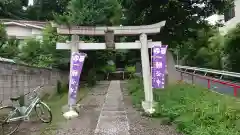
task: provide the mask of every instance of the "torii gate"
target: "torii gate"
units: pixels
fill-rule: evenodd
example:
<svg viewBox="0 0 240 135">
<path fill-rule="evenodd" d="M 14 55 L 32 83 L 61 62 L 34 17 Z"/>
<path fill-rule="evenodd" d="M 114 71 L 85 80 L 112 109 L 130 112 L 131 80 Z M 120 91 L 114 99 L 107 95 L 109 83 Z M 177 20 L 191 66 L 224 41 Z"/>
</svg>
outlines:
<svg viewBox="0 0 240 135">
<path fill-rule="evenodd" d="M 161 42 L 152 42 L 151 40 L 147 40 L 147 34 L 155 34 L 160 32 L 161 28 L 165 25 L 165 21 L 163 21 L 158 23 L 150 25 L 133 26 L 103 27 L 81 26 L 73 26 L 69 28 L 69 27 L 61 25 L 57 26 L 57 30 L 58 34 L 65 34 L 72 35 L 71 40 L 69 43 L 57 43 L 56 49 L 66 49 L 71 50 L 72 54 L 73 52 L 77 52 L 80 50 L 92 50 L 115 49 L 140 49 L 141 51 L 141 58 L 142 66 L 143 80 L 145 96 L 145 101 L 142 102 L 142 106 L 145 111 L 145 112 L 152 113 L 154 112 L 153 107 L 154 106 L 153 99 L 153 93 L 151 83 L 152 80 L 150 70 L 150 65 L 148 48 L 153 48 L 151 47 L 155 44 L 161 44 Z M 79 37 L 78 35 L 101 36 L 105 36 L 106 43 L 85 43 L 81 41 L 79 41 Z M 140 41 L 132 42 L 114 43 L 114 35 L 140 35 Z"/>
</svg>

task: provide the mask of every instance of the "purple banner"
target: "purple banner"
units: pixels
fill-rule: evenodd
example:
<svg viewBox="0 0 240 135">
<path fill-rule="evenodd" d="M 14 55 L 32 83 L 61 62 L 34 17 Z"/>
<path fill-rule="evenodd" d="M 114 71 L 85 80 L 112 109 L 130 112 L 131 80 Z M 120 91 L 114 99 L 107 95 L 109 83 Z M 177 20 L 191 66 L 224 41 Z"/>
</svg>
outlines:
<svg viewBox="0 0 240 135">
<path fill-rule="evenodd" d="M 76 102 L 77 94 L 79 83 L 79 81 L 83 65 L 86 55 L 85 53 L 81 53 L 75 52 L 76 53 L 72 53 L 71 60 L 70 74 L 69 85 L 69 105 L 74 105 Z"/>
<path fill-rule="evenodd" d="M 152 49 L 152 62 L 151 66 L 152 64 L 151 70 L 152 68 L 152 88 L 164 88 L 165 81 L 166 65 L 166 57 L 167 47 L 169 46 L 165 45 L 155 45 Z"/>
</svg>

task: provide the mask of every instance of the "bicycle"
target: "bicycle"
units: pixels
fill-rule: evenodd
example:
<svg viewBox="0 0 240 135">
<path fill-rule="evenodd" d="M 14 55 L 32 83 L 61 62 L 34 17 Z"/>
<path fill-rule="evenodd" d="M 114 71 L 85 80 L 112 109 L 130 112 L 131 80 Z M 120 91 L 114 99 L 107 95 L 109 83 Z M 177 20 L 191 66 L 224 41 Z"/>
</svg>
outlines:
<svg viewBox="0 0 240 135">
<path fill-rule="evenodd" d="M 51 123 L 52 119 L 52 114 L 51 110 L 46 103 L 42 102 L 37 92 L 37 90 L 41 89 L 42 87 L 43 86 L 39 86 L 33 90 L 33 94 L 28 100 L 30 101 L 30 105 L 26 106 L 25 105 L 20 103 L 21 98 L 24 98 L 25 96 L 30 94 L 32 92 L 28 92 L 28 93 L 21 96 L 10 98 L 13 104 L 12 106 L 6 106 L 0 107 L 0 131 L 2 127 L 2 134 L 5 135 L 11 135 L 17 131 L 19 127 L 23 120 L 28 120 L 30 119 L 30 115 L 34 108 L 38 118 L 44 123 Z M 43 110 L 44 108 L 47 109 L 47 114 L 48 112 L 49 116 L 46 120 L 40 114 L 44 114 Z M 7 117 L 6 117 L 1 120 L 1 112 L 2 114 L 5 110 L 7 113 Z M 41 112 L 39 114 L 38 109 L 40 109 Z M 16 126 L 11 127 L 11 128 L 10 127 L 12 124 Z M 7 128 L 10 128 L 10 129 L 6 130 Z M 13 103 L 18 103 L 16 104 Z"/>
</svg>

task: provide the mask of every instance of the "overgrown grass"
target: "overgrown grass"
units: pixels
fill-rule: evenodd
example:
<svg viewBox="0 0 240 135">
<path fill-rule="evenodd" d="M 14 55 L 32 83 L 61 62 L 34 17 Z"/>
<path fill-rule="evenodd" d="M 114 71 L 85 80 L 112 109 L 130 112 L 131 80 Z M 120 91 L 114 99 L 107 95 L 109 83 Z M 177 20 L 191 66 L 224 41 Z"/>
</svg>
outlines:
<svg viewBox="0 0 240 135">
<path fill-rule="evenodd" d="M 58 124 L 65 121 L 65 119 L 62 114 L 62 107 L 68 103 L 68 88 L 66 84 L 58 84 L 61 85 L 57 87 L 56 92 L 55 94 L 49 97 L 50 96 L 48 96 L 44 98 L 44 102 L 46 102 L 49 106 L 51 109 L 53 116 L 53 118 L 52 123 L 48 124 L 41 129 L 43 131 L 42 134 L 48 134 L 55 130 L 57 130 L 59 126 Z M 77 102 L 81 101 L 87 93 L 89 90 L 88 88 L 83 86 L 83 88 L 82 86 L 78 92 L 77 98 Z M 48 97 L 50 98 L 47 98 Z"/>
<path fill-rule="evenodd" d="M 154 98 L 158 103 L 156 108 L 156 112 L 153 116 L 161 118 L 160 120 L 165 120 L 165 123 L 171 123 L 177 126 L 177 130 L 181 132 L 186 135 L 240 135 L 240 104 L 239 99 L 229 96 L 225 95 L 221 95 L 201 87 L 181 83 L 167 87 L 167 88 L 162 90 L 158 89 L 154 90 Z M 139 79 L 134 79 L 129 82 L 129 92 L 132 96 L 134 106 L 140 108 L 141 106 L 141 102 L 144 98 L 143 87 Z"/>
<path fill-rule="evenodd" d="M 53 124 L 54 124 L 62 120 L 64 120 L 63 116 L 62 115 L 62 106 L 66 105 L 68 102 L 68 93 L 64 93 L 61 95 L 57 95 L 57 94 L 51 97 L 49 100 L 45 101 L 50 107 L 52 111 L 53 117 L 52 125 Z M 88 90 L 86 89 L 88 88 L 80 88 L 80 91 L 78 92 L 77 101 L 80 101 L 86 94 Z"/>
</svg>

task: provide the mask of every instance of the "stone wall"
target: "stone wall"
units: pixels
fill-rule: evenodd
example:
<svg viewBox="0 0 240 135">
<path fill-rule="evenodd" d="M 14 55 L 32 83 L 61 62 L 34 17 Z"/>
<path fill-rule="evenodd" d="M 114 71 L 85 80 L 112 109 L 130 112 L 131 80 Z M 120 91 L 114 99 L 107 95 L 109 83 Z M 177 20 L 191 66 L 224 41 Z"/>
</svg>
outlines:
<svg viewBox="0 0 240 135">
<path fill-rule="evenodd" d="M 38 86 L 42 85 L 45 87 L 40 91 L 44 92 L 48 92 L 50 93 L 54 91 L 54 88 L 56 88 L 57 80 L 66 81 L 67 77 L 67 73 L 65 73 L 55 69 L 51 69 L 34 67 L 6 62 L 0 62 L 0 103 L 2 100 L 4 105 L 10 103 L 9 97 L 15 97 L 20 95 L 28 93 Z"/>
</svg>

